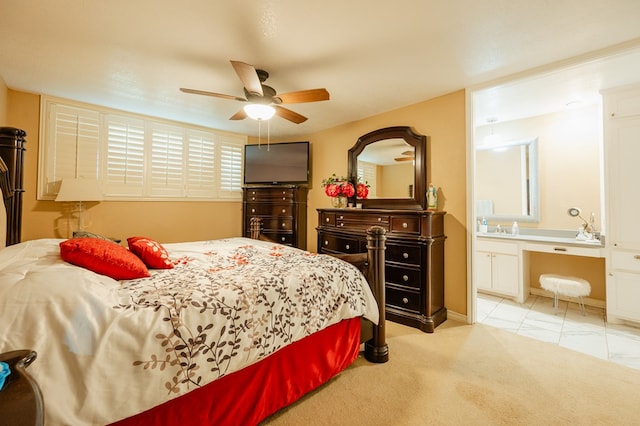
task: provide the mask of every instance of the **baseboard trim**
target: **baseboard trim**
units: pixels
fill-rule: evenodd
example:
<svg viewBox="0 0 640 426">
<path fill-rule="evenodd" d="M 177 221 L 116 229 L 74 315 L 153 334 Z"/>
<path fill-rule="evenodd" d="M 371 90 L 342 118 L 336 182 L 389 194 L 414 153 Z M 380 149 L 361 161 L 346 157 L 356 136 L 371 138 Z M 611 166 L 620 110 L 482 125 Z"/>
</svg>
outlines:
<svg viewBox="0 0 640 426">
<path fill-rule="evenodd" d="M 449 310 L 447 310 L 447 319 L 451 319 L 451 320 L 463 323 L 468 323 L 467 320 L 467 315 L 462 314 Z"/>
</svg>

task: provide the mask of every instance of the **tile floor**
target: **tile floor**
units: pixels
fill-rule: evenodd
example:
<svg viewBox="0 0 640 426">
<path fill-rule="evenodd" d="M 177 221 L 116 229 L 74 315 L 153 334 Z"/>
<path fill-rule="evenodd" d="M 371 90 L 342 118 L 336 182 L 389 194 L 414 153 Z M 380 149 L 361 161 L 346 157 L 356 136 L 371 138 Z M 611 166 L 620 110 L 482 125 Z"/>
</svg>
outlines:
<svg viewBox="0 0 640 426">
<path fill-rule="evenodd" d="M 477 302 L 477 322 L 496 327 L 525 336 L 552 343 L 636 369 L 640 369 L 640 328 L 623 325 L 606 323 L 603 309 L 587 306 L 585 316 L 581 314 L 578 304 L 559 300 L 558 313 L 554 313 L 553 298 L 531 295 L 524 304 L 490 295 L 478 293 Z"/>
</svg>

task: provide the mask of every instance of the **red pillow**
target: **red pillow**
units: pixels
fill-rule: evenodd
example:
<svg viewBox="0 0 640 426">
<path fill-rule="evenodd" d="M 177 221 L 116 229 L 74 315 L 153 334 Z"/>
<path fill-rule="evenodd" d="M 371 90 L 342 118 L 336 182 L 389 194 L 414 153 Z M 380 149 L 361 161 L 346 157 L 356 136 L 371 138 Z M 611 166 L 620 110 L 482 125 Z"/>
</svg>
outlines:
<svg viewBox="0 0 640 426">
<path fill-rule="evenodd" d="M 130 237 L 127 240 L 130 251 L 139 257 L 145 264 L 148 268 L 157 269 L 170 269 L 174 267 L 166 249 L 159 243 L 150 238 L 144 237 Z"/>
<path fill-rule="evenodd" d="M 60 251 L 62 259 L 72 264 L 83 267 L 97 273 L 108 276 L 116 280 L 133 279 L 147 277 L 150 275 L 146 266 L 139 258 L 124 247 L 117 244 L 111 241 L 93 238 L 73 238 L 60 243 Z"/>
</svg>

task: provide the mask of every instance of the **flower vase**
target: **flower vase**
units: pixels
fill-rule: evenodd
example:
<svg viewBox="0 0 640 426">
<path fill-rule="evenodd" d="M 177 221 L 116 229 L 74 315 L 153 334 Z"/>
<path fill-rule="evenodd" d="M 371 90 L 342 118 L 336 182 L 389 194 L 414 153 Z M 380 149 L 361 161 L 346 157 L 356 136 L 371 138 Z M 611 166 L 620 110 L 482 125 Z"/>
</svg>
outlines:
<svg viewBox="0 0 640 426">
<path fill-rule="evenodd" d="M 335 208 L 345 208 L 347 205 L 347 197 L 343 196 L 339 196 L 335 197 L 332 197 L 331 202 L 332 200 L 332 207 Z"/>
</svg>

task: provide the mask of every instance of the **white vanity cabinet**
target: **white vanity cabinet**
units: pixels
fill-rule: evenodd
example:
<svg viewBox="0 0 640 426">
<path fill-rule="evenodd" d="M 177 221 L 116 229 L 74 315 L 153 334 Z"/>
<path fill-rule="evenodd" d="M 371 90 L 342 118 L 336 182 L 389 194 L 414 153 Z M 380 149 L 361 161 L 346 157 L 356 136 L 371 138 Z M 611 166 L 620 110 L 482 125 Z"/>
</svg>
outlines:
<svg viewBox="0 0 640 426">
<path fill-rule="evenodd" d="M 475 253 L 475 264 L 474 271 L 477 290 L 512 298 L 522 303 L 521 287 L 520 257 L 517 243 L 478 238 L 476 242 Z"/>
<path fill-rule="evenodd" d="M 638 164 L 640 157 L 640 86 L 635 86 L 603 91 L 604 109 L 604 133 L 605 173 L 609 230 L 607 237 L 609 244 L 607 259 L 607 276 L 606 293 L 607 321 L 614 322 L 621 320 L 640 321 L 640 225 L 639 221 L 640 203 L 640 168 Z"/>
</svg>

